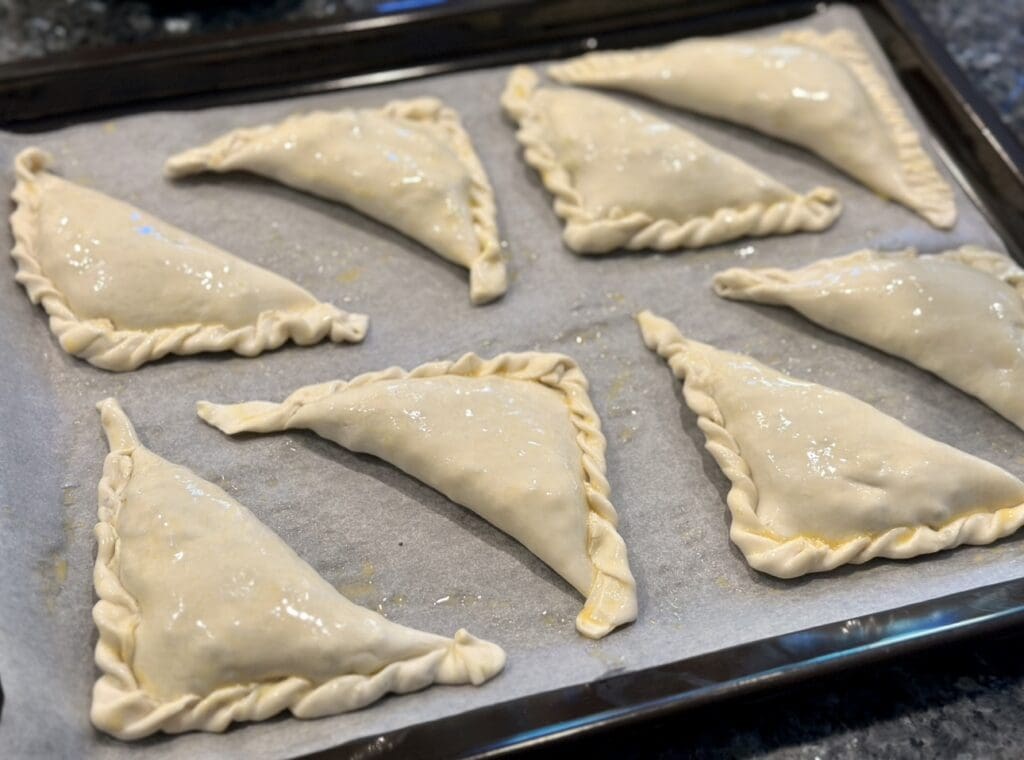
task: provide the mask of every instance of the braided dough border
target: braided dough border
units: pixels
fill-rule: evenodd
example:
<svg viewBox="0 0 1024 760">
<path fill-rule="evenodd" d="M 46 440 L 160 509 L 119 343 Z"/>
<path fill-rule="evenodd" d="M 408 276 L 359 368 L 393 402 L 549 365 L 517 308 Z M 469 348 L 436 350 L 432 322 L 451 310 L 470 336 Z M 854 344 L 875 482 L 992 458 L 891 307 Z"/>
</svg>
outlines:
<svg viewBox="0 0 1024 760">
<path fill-rule="evenodd" d="M 478 156 L 457 112 L 435 97 L 422 97 L 413 99 L 389 101 L 378 110 L 387 117 L 429 128 L 450 144 L 470 179 L 469 199 L 473 225 L 480 254 L 469 265 L 471 302 L 476 305 L 488 303 L 503 295 L 507 289 L 507 276 L 496 224 L 496 207 L 493 189 Z M 251 140 L 286 123 L 326 111 L 290 116 L 281 123 L 233 130 L 205 146 L 187 150 L 168 159 L 164 166 L 167 177 L 176 178 L 207 170 L 224 171 L 220 167 L 238 150 Z"/>
<path fill-rule="evenodd" d="M 839 257 L 821 259 L 794 270 L 775 268 L 751 269 L 740 267 L 729 268 L 713 276 L 713 286 L 716 294 L 723 298 L 787 307 L 801 313 L 798 307 L 789 303 L 786 297 L 790 284 L 799 285 L 836 271 L 837 267 L 845 269 L 851 265 L 868 264 L 874 261 L 886 261 L 916 259 L 921 256 L 914 247 L 896 251 L 859 250 Z M 928 256 L 953 261 L 986 274 L 1014 289 L 1024 306 L 1024 271 L 1006 256 L 972 244 Z M 1015 408 L 1004 394 L 986 393 L 978 387 L 979 382 L 960 384 L 957 379 L 940 374 L 937 368 L 929 367 L 906 354 L 894 353 L 884 346 L 865 343 L 879 350 L 902 358 L 934 374 L 950 384 L 977 398 L 1018 426 L 1024 428 L 1023 406 Z M 834 327 L 811 319 L 811 321 L 835 332 L 858 339 Z M 965 387 L 974 384 L 974 388 Z"/>
<path fill-rule="evenodd" d="M 316 402 L 346 387 L 357 387 L 383 381 L 411 378 L 431 378 L 449 375 L 469 377 L 499 376 L 511 379 L 538 382 L 562 394 L 567 404 L 581 454 L 586 496 L 589 511 L 587 527 L 587 551 L 595 573 L 584 605 L 576 620 L 577 631 L 591 638 L 601 638 L 618 626 L 635 620 L 637 611 L 634 580 L 629 568 L 625 543 L 617 531 L 618 517 L 610 499 L 610 486 L 605 475 L 606 440 L 601 431 L 601 424 L 588 395 L 588 381 L 579 366 L 568 356 L 549 353 L 503 353 L 487 361 L 469 352 L 454 362 L 430 362 L 408 371 L 395 367 L 360 375 L 348 381 L 333 381 L 300 389 L 280 403 L 252 402 L 232 406 L 233 412 L 201 400 L 197 405 L 197 412 L 202 419 L 228 434 L 280 430 L 303 405 Z"/>
<path fill-rule="evenodd" d="M 919 134 L 909 120 L 885 78 L 878 69 L 854 32 L 843 28 L 825 34 L 810 28 L 782 31 L 778 36 L 754 39 L 771 40 L 808 47 L 839 61 L 847 67 L 874 105 L 896 148 L 902 175 L 909 188 L 909 195 L 893 199 L 917 212 L 935 227 L 947 229 L 954 225 L 957 215 L 952 188 L 942 176 L 922 146 Z M 608 81 L 608 72 L 624 71 L 631 63 L 648 61 L 664 48 L 612 52 L 590 53 L 550 67 L 548 72 L 559 82 L 590 85 L 618 87 Z"/>
<path fill-rule="evenodd" d="M 290 339 L 299 345 L 311 345 L 328 338 L 333 342 L 360 342 L 365 337 L 368 319 L 365 315 L 348 313 L 330 304 L 319 302 L 303 311 L 294 312 L 275 310 L 261 312 L 256 324 L 232 329 L 223 325 L 195 323 L 147 331 L 115 328 L 107 319 L 80 320 L 73 312 L 64 296 L 43 270 L 36 251 L 40 197 L 35 186 L 35 176 L 51 164 L 52 156 L 36 148 L 27 148 L 15 158 L 17 182 L 12 195 L 17 207 L 9 219 L 16 244 L 11 252 L 17 266 L 16 281 L 24 287 L 31 302 L 42 306 L 49 317 L 49 326 L 64 350 L 100 368 L 112 371 L 128 371 L 169 354 L 187 355 L 205 352 L 231 351 L 249 357 L 277 348 Z"/>
<path fill-rule="evenodd" d="M 565 223 L 563 237 L 567 246 L 577 253 L 590 254 L 608 253 L 623 248 L 631 250 L 670 250 L 680 248 L 699 248 L 746 236 L 760 236 L 822 230 L 830 226 L 840 214 L 842 207 L 836 192 L 829 188 L 815 188 L 805 195 L 793 194 L 792 199 L 768 204 L 756 203 L 744 208 L 720 208 L 711 216 L 698 216 L 682 221 L 671 219 L 655 219 L 642 212 L 633 212 L 618 216 L 593 216 L 585 207 L 571 175 L 559 162 L 554 150 L 546 140 L 540 120 L 531 103 L 531 97 L 538 84 L 537 75 L 528 68 L 519 66 L 511 74 L 501 100 L 505 111 L 520 124 L 515 136 L 523 146 L 525 161 L 538 171 L 544 185 L 554 197 L 554 211 Z"/>
<path fill-rule="evenodd" d="M 887 82 L 853 32 L 847 29 L 840 29 L 824 34 L 811 29 L 785 30 L 780 36 L 781 40 L 815 49 L 838 59 L 848 67 L 870 98 L 888 129 L 896 146 L 902 172 L 911 192 L 907 197 L 894 199 L 916 211 L 935 227 L 943 229 L 953 228 L 957 217 L 953 191 L 922 147 L 919 134 L 911 123 Z"/>
<path fill-rule="evenodd" d="M 730 538 L 740 549 L 752 568 L 782 578 L 791 578 L 814 572 L 828 571 L 847 563 L 860 564 L 877 557 L 905 559 L 967 544 L 984 545 L 1016 532 L 1024 522 L 1024 504 L 988 512 L 977 512 L 958 517 L 938 529 L 925 526 L 894 528 L 880 534 L 863 535 L 841 543 L 832 544 L 807 536 L 781 537 L 763 524 L 757 515 L 758 491 L 738 443 L 725 427 L 726 422 L 710 388 L 709 368 L 688 356 L 687 346 L 696 343 L 685 338 L 671 322 L 645 310 L 637 316 L 645 345 L 667 360 L 676 377 L 684 382 L 683 394 L 686 404 L 698 417 L 698 426 L 706 436 L 706 447 L 732 485 L 726 500 L 731 514 Z"/>
<path fill-rule="evenodd" d="M 98 598 L 92 614 L 99 633 L 94 659 L 102 674 L 94 686 L 90 720 L 100 729 L 122 740 L 135 740 L 159 731 L 174 733 L 196 730 L 222 732 L 233 722 L 264 720 L 287 709 L 297 718 L 317 718 L 358 709 L 375 702 L 388 693 L 409 693 L 433 684 L 482 684 L 504 666 L 504 654 L 496 645 L 480 640 L 461 628 L 445 647 L 392 663 L 372 675 L 345 674 L 319 684 L 297 676 L 223 687 L 203 696 L 189 694 L 164 703 L 148 694 L 137 680 L 131 664 L 134 656 L 135 632 L 142 617 L 137 603 L 120 581 L 120 547 L 116 524 L 133 471 L 133 453 L 142 446 L 131 423 L 116 400 L 109 398 L 97 404 L 110 445 L 99 484 L 98 522 L 94 530 L 98 545 L 93 581 Z M 494 659 L 495 652 L 501 653 L 500 662 Z"/>
</svg>

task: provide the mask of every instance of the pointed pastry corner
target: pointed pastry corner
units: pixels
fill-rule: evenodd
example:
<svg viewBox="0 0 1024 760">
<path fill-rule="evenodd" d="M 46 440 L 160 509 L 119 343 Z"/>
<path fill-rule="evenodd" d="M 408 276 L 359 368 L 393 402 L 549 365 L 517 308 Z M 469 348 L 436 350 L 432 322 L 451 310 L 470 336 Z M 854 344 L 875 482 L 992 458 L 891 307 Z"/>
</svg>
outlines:
<svg viewBox="0 0 1024 760">
<path fill-rule="evenodd" d="M 230 405 L 215 404 L 207 401 L 199 401 L 196 405 L 197 415 L 206 423 L 226 434 L 233 435 L 242 432 L 264 432 L 283 429 L 287 422 L 287 411 L 283 405 L 270 402 L 255 401 Z"/>
<path fill-rule="evenodd" d="M 358 343 L 364 340 L 368 330 L 369 320 L 367 315 L 359 313 L 350 313 L 335 309 L 337 313 L 332 321 L 329 336 L 331 342 L 340 343 Z"/>
<path fill-rule="evenodd" d="M 645 345 L 650 349 L 662 354 L 662 349 L 672 343 L 682 340 L 682 336 L 672 322 L 655 314 L 649 310 L 645 310 L 638 313 L 636 317 Z"/>
<path fill-rule="evenodd" d="M 138 437 L 133 425 L 116 398 L 109 397 L 98 402 L 96 406 L 100 413 L 102 426 L 107 437 L 110 450 L 117 451 L 131 448 L 138 444 Z"/>
<path fill-rule="evenodd" d="M 438 683 L 454 684 L 470 683 L 477 686 L 489 680 L 502 671 L 506 663 L 507 655 L 501 647 L 491 642 L 477 638 L 464 629 L 459 629 L 455 634 L 448 652 L 438 671 L 437 677 Z"/>
<path fill-rule="evenodd" d="M 623 554 L 620 577 L 614 576 L 600 571 L 588 595 L 586 604 L 576 618 L 576 627 L 579 633 L 591 639 L 600 639 L 619 627 L 634 622 L 637 617 L 637 606 L 635 581 L 630 572 L 624 557 L 625 547 L 620 537 Z"/>
<path fill-rule="evenodd" d="M 923 207 L 921 212 L 925 219 L 937 228 L 946 230 L 951 229 L 955 226 L 958 216 L 952 192 L 942 193 L 942 197 L 936 202 Z M 948 190 L 948 185 L 943 186 Z"/>
<path fill-rule="evenodd" d="M 166 160 L 164 166 L 164 176 L 170 179 L 174 179 L 208 171 L 223 171 L 223 164 L 248 145 L 260 128 L 244 128 L 231 131 L 205 144 L 179 152 Z"/>
<path fill-rule="evenodd" d="M 820 186 L 814 188 L 803 196 L 807 205 L 807 212 L 808 216 L 801 228 L 812 231 L 818 231 L 829 228 L 843 212 L 843 205 L 840 194 L 834 188 Z"/>
<path fill-rule="evenodd" d="M 712 290 L 720 297 L 733 300 L 760 300 L 766 303 L 776 303 L 775 299 L 770 298 L 772 291 L 793 281 L 794 273 L 785 270 L 768 268 L 754 269 L 742 267 L 732 267 L 715 274 L 712 279 Z"/>
<path fill-rule="evenodd" d="M 538 76 L 532 69 L 526 66 L 516 66 L 510 74 L 501 97 L 501 103 L 505 111 L 511 116 L 517 120 L 521 119 L 523 115 L 528 109 L 528 102 L 538 84 Z"/>
<path fill-rule="evenodd" d="M 500 253 L 496 248 L 487 250 L 473 262 L 470 268 L 470 300 L 475 305 L 482 305 L 493 301 L 504 295 L 507 290 L 507 275 L 505 263 Z"/>
<path fill-rule="evenodd" d="M 24 181 L 29 180 L 32 176 L 41 172 L 50 167 L 54 161 L 51 154 L 35 146 L 24 149 L 18 153 L 14 160 L 14 166 L 18 179 Z"/>
<path fill-rule="evenodd" d="M 164 176 L 169 179 L 176 179 L 205 171 L 210 165 L 207 148 L 202 147 L 185 150 L 170 157 L 165 161 L 163 169 Z"/>
</svg>

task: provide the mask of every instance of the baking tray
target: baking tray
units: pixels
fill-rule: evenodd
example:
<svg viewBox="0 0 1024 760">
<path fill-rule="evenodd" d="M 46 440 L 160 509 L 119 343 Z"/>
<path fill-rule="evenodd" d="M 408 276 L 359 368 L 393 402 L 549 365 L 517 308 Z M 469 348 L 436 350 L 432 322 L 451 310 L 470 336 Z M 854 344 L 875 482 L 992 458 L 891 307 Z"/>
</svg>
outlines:
<svg viewBox="0 0 1024 760">
<path fill-rule="evenodd" d="M 603 2 L 451 4 L 442 8 L 335 24 L 292 24 L 207 39 L 168 43 L 143 50 L 106 50 L 9 65 L 0 69 L 0 116 L 7 129 L 31 132 L 148 108 L 183 108 L 294 96 L 513 62 L 571 55 L 591 48 L 651 44 L 693 34 L 723 33 L 794 19 L 814 12 L 821 3 L 740 1 L 691 3 L 645 2 L 630 4 Z M 746 693 L 1018 623 L 1024 618 L 1024 580 L 1017 579 L 890 610 L 752 642 L 652 668 L 607 676 L 591 683 L 541 693 L 355 741 L 322 753 L 323 757 L 394 751 L 407 755 L 489 755 Z M 943 159 L 1018 261 L 1024 250 L 1024 154 L 985 101 L 974 93 L 942 49 L 901 1 L 857 2 L 905 88 L 946 152 Z"/>
</svg>

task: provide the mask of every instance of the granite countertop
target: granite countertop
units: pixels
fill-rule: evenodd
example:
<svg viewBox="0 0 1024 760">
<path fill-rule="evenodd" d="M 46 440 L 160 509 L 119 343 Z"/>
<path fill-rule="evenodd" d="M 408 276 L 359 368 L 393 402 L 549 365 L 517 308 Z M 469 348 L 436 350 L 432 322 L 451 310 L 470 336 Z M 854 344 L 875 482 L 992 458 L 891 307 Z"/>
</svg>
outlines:
<svg viewBox="0 0 1024 760">
<path fill-rule="evenodd" d="M 391 5 L 395 11 L 410 4 L 412 0 L 268 0 L 258 3 L 237 1 L 207 4 L 191 0 L 0 0 L 0 63 L 76 49 L 152 41 L 234 29 L 274 21 L 363 15 Z M 1024 0 L 909 0 L 948 49 L 976 87 L 996 106 L 997 110 L 1024 144 Z M 419 0 L 419 4 L 435 4 L 434 0 Z"/>
<path fill-rule="evenodd" d="M 1020 757 L 1024 743 L 1024 635 L 1024 631 L 979 638 L 772 693 L 752 701 L 733 702 L 630 727 L 580 741 L 571 750 L 599 756 L 708 757 L 720 756 L 769 758 L 950 757 L 967 758 Z M 272 0 L 263 3 L 211 4 L 173 0 L 154 2 L 99 0 L 25 0 L 0 3 L 0 63 L 84 47 L 155 40 L 226 29 L 284 18 L 313 18 L 364 12 L 382 3 L 371 0 Z M 1023 144 L 1024 140 L 1024 0 L 910 0 L 973 83 L 992 103 Z"/>
</svg>

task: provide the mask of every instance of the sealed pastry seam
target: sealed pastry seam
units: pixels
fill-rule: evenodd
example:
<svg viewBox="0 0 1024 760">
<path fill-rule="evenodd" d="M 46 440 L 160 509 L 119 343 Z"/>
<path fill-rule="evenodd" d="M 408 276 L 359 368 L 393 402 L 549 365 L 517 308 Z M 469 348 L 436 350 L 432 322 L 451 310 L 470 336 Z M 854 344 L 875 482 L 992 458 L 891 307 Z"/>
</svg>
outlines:
<svg viewBox="0 0 1024 760">
<path fill-rule="evenodd" d="M 585 604 L 576 621 L 577 630 L 589 637 L 598 638 L 636 617 L 635 583 L 627 562 L 625 543 L 617 531 L 618 517 L 610 498 L 610 486 L 605 474 L 606 439 L 601 431 L 600 421 L 588 397 L 588 382 L 576 363 L 565 355 L 536 353 L 506 353 L 487 360 L 469 352 L 454 362 L 431 362 L 407 371 L 397 367 L 360 375 L 348 381 L 335 381 L 300 389 L 279 404 L 251 402 L 239 406 L 246 410 L 239 415 L 230 409 L 201 401 L 197 406 L 199 416 L 228 434 L 244 431 L 260 432 L 285 429 L 288 421 L 305 405 L 314 403 L 339 391 L 392 380 L 457 376 L 476 378 L 492 376 L 538 383 L 560 393 L 566 404 L 581 457 L 587 508 L 586 552 L 592 567 L 592 578 Z"/>
<path fill-rule="evenodd" d="M 348 313 L 330 304 L 318 302 L 302 311 L 272 310 L 262 312 L 255 324 L 232 328 L 219 324 L 190 323 L 149 330 L 119 329 L 108 319 L 79 319 L 57 286 L 44 272 L 37 254 L 40 194 L 35 185 L 36 176 L 50 165 L 51 157 L 40 149 L 30 148 L 20 152 L 15 161 L 17 183 L 12 195 L 17 207 L 9 218 L 15 243 L 11 253 L 17 265 L 16 281 L 24 287 L 31 302 L 42 306 L 49 317 L 50 328 L 64 350 L 101 368 L 113 371 L 128 371 L 169 354 L 185 355 L 229 350 L 247 357 L 279 347 L 289 340 L 301 345 L 312 345 L 327 338 L 334 342 L 359 342 L 365 337 L 368 321 L 365 315 Z"/>
<path fill-rule="evenodd" d="M 905 205 L 939 228 L 951 228 L 957 219 L 953 190 L 922 147 L 921 140 L 887 81 L 855 33 L 844 28 L 823 34 L 812 29 L 796 29 L 769 36 L 731 36 L 685 39 L 662 47 L 618 52 L 595 52 L 549 67 L 549 74 L 559 82 L 631 91 L 673 106 L 732 121 L 810 150 L 885 198 Z M 812 103 L 805 101 L 815 91 L 826 96 Z M 846 91 L 847 79 L 857 92 Z"/>
<path fill-rule="evenodd" d="M 507 278 L 495 221 L 496 209 L 493 188 L 456 111 L 434 98 L 419 98 L 414 100 L 394 101 L 385 105 L 382 110 L 398 118 L 436 124 L 444 129 L 460 160 L 466 169 L 471 181 L 470 200 L 473 223 L 479 246 L 480 252 L 470 268 L 471 301 L 475 304 L 487 303 L 501 296 L 507 290 Z"/>
<path fill-rule="evenodd" d="M 784 31 L 781 36 L 783 40 L 816 49 L 838 58 L 846 64 L 868 94 L 889 131 L 896 146 L 903 175 L 909 187 L 910 196 L 906 198 L 894 198 L 919 211 L 933 226 L 945 229 L 951 228 L 957 218 L 952 188 L 939 173 L 934 163 L 923 149 L 918 132 L 912 125 L 888 84 L 854 34 L 850 30 L 840 29 L 825 34 L 809 29 Z"/>
<path fill-rule="evenodd" d="M 834 258 L 823 259 L 793 270 L 731 268 L 714 275 L 714 291 L 722 297 L 788 307 L 826 328 L 911 362 L 981 400 L 1015 424 L 1024 429 L 1024 397 L 1019 390 L 1024 378 L 1024 271 L 1007 256 L 975 246 L 922 255 L 914 249 L 888 252 L 867 249 Z"/>
<path fill-rule="evenodd" d="M 438 131 L 452 148 L 469 179 L 469 205 L 478 251 L 476 258 L 469 264 L 471 301 L 477 305 L 487 303 L 501 296 L 507 290 L 507 277 L 496 224 L 496 205 L 492 186 L 456 111 L 432 96 L 392 101 L 379 108 L 380 113 L 395 121 L 423 125 Z M 247 145 L 289 123 L 301 123 L 303 119 L 327 112 L 316 112 L 288 117 L 282 124 L 237 129 L 205 146 L 187 150 L 168 159 L 164 168 L 168 177 L 177 178 L 211 169 L 218 171 Z"/>
<path fill-rule="evenodd" d="M 1016 532 L 1024 523 L 1024 503 L 992 511 L 972 511 L 936 527 L 925 525 L 894 528 L 877 534 L 863 534 L 845 541 L 827 541 L 806 533 L 791 537 L 780 536 L 767 527 L 758 516 L 758 491 L 737 441 L 727 429 L 721 410 L 708 387 L 708 368 L 688 357 L 688 341 L 671 322 L 646 311 L 637 316 L 645 344 L 668 362 L 675 376 L 684 382 L 683 393 L 686 404 L 698 417 L 698 425 L 706 438 L 706 447 L 732 485 L 726 500 L 731 514 L 730 538 L 741 550 L 753 568 L 781 578 L 792 578 L 811 572 L 827 571 L 845 564 L 860 564 L 877 557 L 904 559 L 966 544 L 987 544 Z"/>
<path fill-rule="evenodd" d="M 805 195 L 794 194 L 788 199 L 767 204 L 758 202 L 742 208 L 719 207 L 712 215 L 698 215 L 684 221 L 664 218 L 656 219 L 641 211 L 609 215 L 595 216 L 587 211 L 570 173 L 562 164 L 544 134 L 544 130 L 531 100 L 538 83 L 537 74 L 527 67 L 517 67 L 510 76 L 502 98 L 502 106 L 519 125 L 516 135 L 523 147 L 525 161 L 538 171 L 544 185 L 554 197 L 554 211 L 566 223 L 564 235 L 569 247 L 579 253 L 605 253 L 621 248 L 633 250 L 656 249 L 698 248 L 745 236 L 763 236 L 825 229 L 833 223 L 841 211 L 838 195 L 831 188 L 816 188 Z"/>
<path fill-rule="evenodd" d="M 221 687 L 206 695 L 186 694 L 169 701 L 157 700 L 140 684 L 133 669 L 137 628 L 144 612 L 121 582 L 120 538 L 116 526 L 133 474 L 133 454 L 141 447 L 132 424 L 114 398 L 97 404 L 110 445 L 99 486 L 98 522 L 95 529 L 98 546 L 93 579 L 98 599 L 92 611 L 99 634 L 94 657 L 101 674 L 94 687 L 91 719 L 97 727 L 123 740 L 135 740 L 159 731 L 174 733 L 196 730 L 222 732 L 233 722 L 264 720 L 286 709 L 298 718 L 314 718 L 362 708 L 390 692 L 401 693 L 418 690 L 432 683 L 484 683 L 504 666 L 504 655 L 499 648 L 460 629 L 446 649 L 433 649 L 421 655 L 394 661 L 372 674 L 347 673 L 321 683 L 294 676 Z"/>
</svg>

